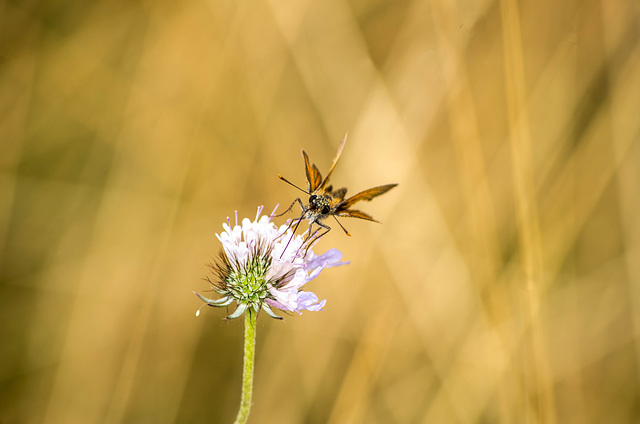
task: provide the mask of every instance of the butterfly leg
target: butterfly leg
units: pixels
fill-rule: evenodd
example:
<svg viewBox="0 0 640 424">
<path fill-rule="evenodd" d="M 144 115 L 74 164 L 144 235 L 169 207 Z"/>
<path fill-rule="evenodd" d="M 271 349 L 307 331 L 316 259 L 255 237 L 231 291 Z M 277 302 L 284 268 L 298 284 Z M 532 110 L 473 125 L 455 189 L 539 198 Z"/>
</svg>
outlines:
<svg viewBox="0 0 640 424">
<path fill-rule="evenodd" d="M 300 198 L 296 198 L 288 208 L 283 212 L 279 214 L 270 216 L 271 217 L 279 217 L 284 215 L 290 211 L 291 211 L 296 202 L 300 205 L 301 208 L 304 212 L 304 205 L 301 200 Z"/>
<path fill-rule="evenodd" d="M 332 228 L 320 222 L 315 222 L 325 230 L 323 232 L 319 227 L 315 232 L 311 233 L 311 224 L 309 230 L 309 234 L 306 241 L 307 246 L 304 253 L 303 257 L 306 255 L 310 247 L 322 237 L 330 231 Z"/>
<path fill-rule="evenodd" d="M 292 203 L 283 213 L 275 215 L 271 215 L 270 218 L 277 217 L 279 217 L 285 214 L 290 211 L 296 203 L 297 202 L 299 203 L 304 214 L 304 206 L 300 198 L 296 198 Z M 300 218 L 297 218 L 290 221 L 287 227 L 282 234 L 278 235 L 275 240 L 279 239 L 280 237 L 286 233 L 296 221 L 302 219 L 302 215 Z M 295 234 L 295 229 L 294 232 Z"/>
<path fill-rule="evenodd" d="M 296 223 L 291 236 L 280 256 L 281 259 L 284 253 L 287 249 L 295 234 L 300 223 L 304 218 L 302 216 L 300 217 L 295 219 L 290 222 L 289 225 L 283 234 L 285 234 L 288 229 L 292 227 L 294 220 Z M 278 236 L 279 237 L 282 235 Z"/>
</svg>

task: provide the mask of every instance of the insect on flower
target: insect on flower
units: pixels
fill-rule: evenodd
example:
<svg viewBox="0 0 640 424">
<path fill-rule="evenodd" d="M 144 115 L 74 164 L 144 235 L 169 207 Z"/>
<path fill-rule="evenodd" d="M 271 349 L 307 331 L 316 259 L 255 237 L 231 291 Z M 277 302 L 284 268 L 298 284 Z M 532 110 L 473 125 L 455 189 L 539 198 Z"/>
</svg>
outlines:
<svg viewBox="0 0 640 424">
<path fill-rule="evenodd" d="M 334 190 L 332 185 L 327 185 L 331 176 L 340 157 L 346 141 L 346 133 L 339 146 L 331 167 L 324 179 L 315 164 L 311 164 L 307 153 L 302 150 L 304 160 L 307 183 L 307 190 L 302 189 L 278 174 L 278 178 L 309 195 L 308 203 L 304 204 L 300 198 L 296 198 L 288 209 L 278 216 L 283 215 L 291 210 L 297 202 L 303 211 L 300 216 L 292 220 L 290 226 L 295 223 L 294 234 L 302 220 L 309 220 L 309 228 L 305 245 L 310 246 L 316 241 L 329 232 L 332 228 L 321 221 L 329 217 L 333 217 L 347 235 L 352 236 L 337 219 L 337 217 L 349 217 L 378 222 L 368 214 L 357 210 L 350 209 L 354 204 L 360 201 L 369 201 L 385 193 L 398 184 L 388 184 L 375 187 L 365 190 L 345 199 L 347 188 L 341 188 Z M 312 224 L 316 224 L 320 227 L 312 233 Z"/>
</svg>

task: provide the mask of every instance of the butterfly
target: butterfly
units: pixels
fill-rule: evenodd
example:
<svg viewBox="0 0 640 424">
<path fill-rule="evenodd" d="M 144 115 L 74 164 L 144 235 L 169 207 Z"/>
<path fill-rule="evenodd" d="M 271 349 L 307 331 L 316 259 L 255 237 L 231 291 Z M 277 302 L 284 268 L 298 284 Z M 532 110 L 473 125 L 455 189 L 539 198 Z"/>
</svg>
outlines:
<svg viewBox="0 0 640 424">
<path fill-rule="evenodd" d="M 306 205 L 300 198 L 296 198 L 288 209 L 277 216 L 281 216 L 290 211 L 297 202 L 303 211 L 300 216 L 291 221 L 290 226 L 295 222 L 297 226 L 293 229 L 294 234 L 302 220 L 309 220 L 309 230 L 305 241 L 309 247 L 332 229 L 323 221 L 329 217 L 333 217 L 347 235 L 352 236 L 336 218 L 341 217 L 357 218 L 377 222 L 373 217 L 361 211 L 350 208 L 359 201 L 369 201 L 387 192 L 398 185 L 396 184 L 387 184 L 367 189 L 345 199 L 347 188 L 341 188 L 334 190 L 332 185 L 328 185 L 329 180 L 341 155 L 348 135 L 344 135 L 330 169 L 324 179 L 315 164 L 311 164 L 307 153 L 302 149 L 302 153 L 304 161 L 307 184 L 307 190 L 302 189 L 278 174 L 278 178 L 310 196 Z M 312 227 L 315 223 L 319 228 L 312 233 Z"/>
</svg>

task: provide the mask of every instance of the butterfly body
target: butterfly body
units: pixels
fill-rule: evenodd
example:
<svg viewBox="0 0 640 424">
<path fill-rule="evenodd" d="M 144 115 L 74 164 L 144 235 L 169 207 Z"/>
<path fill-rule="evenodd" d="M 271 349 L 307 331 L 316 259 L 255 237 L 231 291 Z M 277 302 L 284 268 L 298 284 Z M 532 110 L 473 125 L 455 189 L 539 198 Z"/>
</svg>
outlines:
<svg viewBox="0 0 640 424">
<path fill-rule="evenodd" d="M 325 218 L 334 212 L 336 208 L 336 203 L 334 198 L 328 194 L 313 194 L 309 197 L 309 201 L 305 208 L 304 215 L 304 219 L 317 222 Z"/>
<path fill-rule="evenodd" d="M 290 210 L 297 202 L 303 211 L 300 217 L 293 220 L 292 224 L 296 222 L 295 231 L 302 220 L 307 220 L 309 224 L 308 238 L 313 237 L 309 245 L 327 233 L 331 228 L 321 221 L 333 216 L 346 234 L 350 235 L 336 217 L 352 217 L 377 222 L 374 218 L 363 212 L 351 209 L 352 205 L 363 200 L 368 201 L 385 193 L 398 184 L 389 184 L 375 187 L 365 190 L 345 199 L 347 188 L 340 188 L 333 191 L 333 186 L 327 185 L 330 177 L 342 152 L 346 139 L 346 134 L 339 147 L 331 167 L 324 180 L 315 164 L 311 164 L 307 154 L 303 149 L 302 154 L 304 159 L 307 184 L 307 190 L 302 189 L 279 175 L 280 179 L 308 194 L 308 203 L 304 204 L 300 198 L 296 198 L 289 208 L 282 215 Z M 314 223 L 323 228 L 324 232 L 318 233 L 320 229 L 312 234 L 311 230 Z"/>
</svg>

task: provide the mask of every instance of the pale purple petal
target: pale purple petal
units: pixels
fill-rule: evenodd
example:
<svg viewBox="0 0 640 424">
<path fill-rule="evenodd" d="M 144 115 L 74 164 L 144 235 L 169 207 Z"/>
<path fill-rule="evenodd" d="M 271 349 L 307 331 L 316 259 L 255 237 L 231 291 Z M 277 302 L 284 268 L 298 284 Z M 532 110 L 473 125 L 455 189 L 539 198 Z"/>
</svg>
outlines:
<svg viewBox="0 0 640 424">
<path fill-rule="evenodd" d="M 285 287 L 278 289 L 270 285 L 268 289 L 275 301 L 276 301 L 285 307 L 277 306 L 281 309 L 293 311 L 297 308 L 298 287 Z"/>
<path fill-rule="evenodd" d="M 311 280 L 307 273 L 304 269 L 297 269 L 291 281 L 284 286 L 294 288 L 298 290 L 303 286 L 309 281 Z"/>
<path fill-rule="evenodd" d="M 265 301 L 265 303 L 269 304 L 269 305 L 277 308 L 283 310 L 293 311 L 293 309 L 289 309 L 289 307 L 282 303 L 272 299 L 268 298 L 266 298 Z"/>
<path fill-rule="evenodd" d="M 272 264 L 268 271 L 267 270 L 266 279 L 269 281 L 274 281 L 282 279 L 286 282 L 290 281 L 294 273 L 289 272 L 293 270 L 293 265 L 291 262 L 275 260 L 277 258 L 273 258 Z"/>
<path fill-rule="evenodd" d="M 303 310 L 316 311 L 321 311 L 326 304 L 326 300 L 318 302 L 319 299 L 315 293 L 309 292 L 300 291 L 298 294 L 298 305 L 295 311 L 299 312 Z"/>
<path fill-rule="evenodd" d="M 322 255 L 316 255 L 306 262 L 305 269 L 313 269 L 318 267 L 322 267 L 322 268 L 342 265 L 350 262 L 338 262 L 342 259 L 342 254 L 339 250 L 335 249 L 330 249 Z"/>
</svg>

